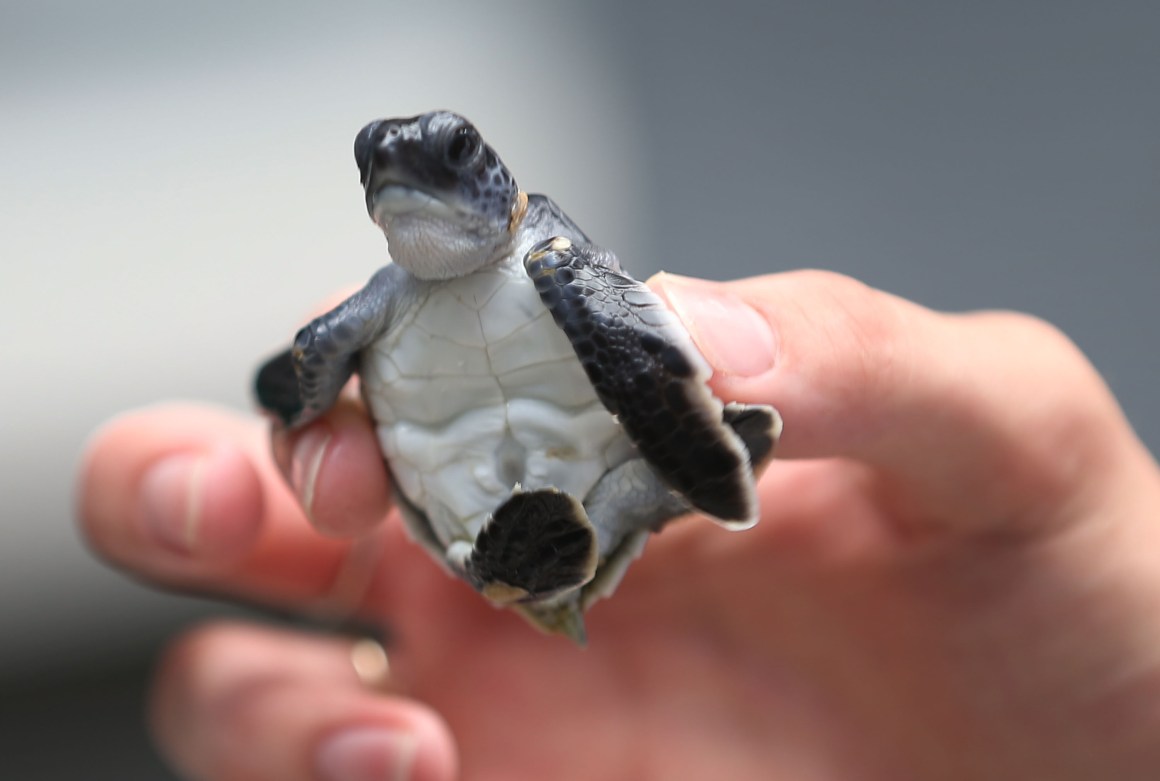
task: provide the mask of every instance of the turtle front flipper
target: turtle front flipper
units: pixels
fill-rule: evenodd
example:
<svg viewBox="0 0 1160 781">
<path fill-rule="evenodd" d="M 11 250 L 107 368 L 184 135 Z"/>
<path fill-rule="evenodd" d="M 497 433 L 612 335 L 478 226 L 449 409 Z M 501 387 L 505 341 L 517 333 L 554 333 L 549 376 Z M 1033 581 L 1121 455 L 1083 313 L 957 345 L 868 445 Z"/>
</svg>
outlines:
<svg viewBox="0 0 1160 781">
<path fill-rule="evenodd" d="M 255 379 L 255 391 L 258 402 L 262 409 L 274 414 L 285 423 L 297 420 L 302 415 L 304 404 L 295 365 L 293 351 L 289 349 L 269 359 L 260 368 Z"/>
<path fill-rule="evenodd" d="M 581 587 L 593 578 L 598 562 L 598 551 L 596 534 L 581 503 L 568 494 L 554 489 L 542 489 L 528 492 L 518 491 L 499 507 L 483 526 L 462 566 L 468 580 L 489 600 L 500 605 L 539 602 Z"/>
<path fill-rule="evenodd" d="M 603 405 L 618 418 L 629 437 L 667 485 L 686 499 L 692 506 L 732 528 L 747 528 L 757 522 L 759 511 L 754 482 L 754 465 L 769 454 L 781 430 L 780 418 L 772 407 L 725 407 L 706 387 L 711 371 L 682 324 L 658 296 L 640 282 L 624 274 L 608 251 L 557 237 L 534 246 L 523 262 L 542 300 L 570 341 Z M 745 442 L 766 453 L 750 454 Z"/>
<path fill-rule="evenodd" d="M 257 400 L 262 408 L 274 414 L 287 426 L 301 426 L 318 417 L 333 405 L 343 387 L 357 368 L 359 352 L 376 339 L 389 327 L 393 313 L 399 309 L 400 301 L 414 284 L 408 274 L 397 266 L 389 265 L 374 275 L 367 285 L 329 312 L 315 319 L 299 331 L 291 348 L 266 361 L 258 371 L 255 382 Z"/>
</svg>

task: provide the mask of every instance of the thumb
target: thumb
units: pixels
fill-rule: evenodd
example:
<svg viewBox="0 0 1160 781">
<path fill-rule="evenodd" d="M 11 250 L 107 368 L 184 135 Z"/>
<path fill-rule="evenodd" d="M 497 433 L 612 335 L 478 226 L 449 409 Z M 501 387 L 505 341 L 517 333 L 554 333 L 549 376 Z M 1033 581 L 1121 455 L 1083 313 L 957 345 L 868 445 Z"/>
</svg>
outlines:
<svg viewBox="0 0 1160 781">
<path fill-rule="evenodd" d="M 996 312 L 959 315 L 940 314 L 835 274 L 806 270 L 720 284 L 661 273 L 649 282 L 682 320 L 713 370 L 712 388 L 723 399 L 775 405 L 786 424 L 776 455 L 782 458 L 844 458 L 860 460 L 906 489 L 907 503 L 917 498 L 923 514 L 953 515 L 977 525 L 997 519 L 1040 514 L 1044 507 L 1061 506 L 1115 465 L 1131 432 L 1101 379 L 1069 341 L 1050 326 L 1029 316 Z"/>
</svg>

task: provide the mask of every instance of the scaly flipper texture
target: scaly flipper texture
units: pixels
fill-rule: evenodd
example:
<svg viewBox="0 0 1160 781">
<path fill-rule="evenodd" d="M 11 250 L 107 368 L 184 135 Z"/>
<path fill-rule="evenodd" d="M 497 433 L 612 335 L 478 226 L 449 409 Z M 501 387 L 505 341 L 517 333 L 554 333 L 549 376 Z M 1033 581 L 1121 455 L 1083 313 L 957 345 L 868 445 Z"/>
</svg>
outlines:
<svg viewBox="0 0 1160 781">
<path fill-rule="evenodd" d="M 617 417 L 638 449 L 666 483 L 699 510 L 734 528 L 747 528 L 757 522 L 758 510 L 750 452 L 727 418 L 726 408 L 708 390 L 709 369 L 681 323 L 648 287 L 619 271 L 615 259 L 604 250 L 558 237 L 541 243 L 528 252 L 524 264 L 545 305 L 568 338 L 603 404 Z M 735 407 L 728 413 L 763 450 L 771 449 L 781 422 L 771 407 L 765 415 L 746 413 Z M 763 420 L 768 423 L 766 437 L 753 430 Z"/>
<path fill-rule="evenodd" d="M 596 534 L 581 504 L 569 495 L 554 489 L 543 489 L 535 491 L 514 493 L 484 525 L 465 564 L 465 570 L 470 581 L 491 601 L 502 604 L 544 599 L 580 587 L 593 578 L 598 560 Z"/>
<path fill-rule="evenodd" d="M 357 368 L 359 352 L 380 337 L 390 325 L 393 316 L 413 290 L 414 282 L 399 266 L 389 265 L 377 272 L 366 286 L 329 312 L 315 319 L 299 331 L 291 348 L 266 361 L 258 372 L 255 383 L 256 396 L 262 408 L 276 415 L 285 425 L 293 427 L 304 425 L 320 416 L 333 405 L 343 387 Z"/>
</svg>

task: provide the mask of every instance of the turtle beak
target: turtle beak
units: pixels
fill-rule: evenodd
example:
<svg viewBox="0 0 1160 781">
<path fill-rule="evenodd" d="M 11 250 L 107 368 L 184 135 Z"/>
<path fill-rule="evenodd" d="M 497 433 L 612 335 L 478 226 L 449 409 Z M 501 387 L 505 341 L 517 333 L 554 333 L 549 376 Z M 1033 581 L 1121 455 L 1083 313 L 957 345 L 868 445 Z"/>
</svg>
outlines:
<svg viewBox="0 0 1160 781">
<path fill-rule="evenodd" d="M 416 151 L 419 136 L 413 120 L 379 120 L 366 125 L 356 136 L 354 150 L 369 216 L 376 220 L 375 201 L 384 185 L 394 185 L 414 189 L 408 172 L 416 167 L 415 157 L 422 154 Z M 423 160 L 417 161 L 421 168 Z"/>
<path fill-rule="evenodd" d="M 376 145 L 382 140 L 384 120 L 378 120 L 368 124 L 357 134 L 354 144 L 355 161 L 359 169 L 361 183 L 366 191 L 369 188 Z"/>
</svg>

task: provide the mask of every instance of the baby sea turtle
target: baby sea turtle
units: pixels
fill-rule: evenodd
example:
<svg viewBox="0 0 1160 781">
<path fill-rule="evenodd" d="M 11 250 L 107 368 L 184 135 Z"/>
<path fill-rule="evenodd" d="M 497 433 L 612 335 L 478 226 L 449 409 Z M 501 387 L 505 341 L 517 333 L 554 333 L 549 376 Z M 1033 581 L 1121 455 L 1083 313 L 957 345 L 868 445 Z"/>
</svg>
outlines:
<svg viewBox="0 0 1160 781">
<path fill-rule="evenodd" d="M 266 362 L 257 375 L 258 402 L 290 427 L 306 424 L 327 410 L 356 370 L 409 531 L 437 560 L 496 604 L 515 607 L 536 626 L 584 642 L 583 610 L 613 591 L 650 533 L 679 515 L 698 510 L 730 529 L 746 529 L 758 521 L 754 472 L 768 458 L 781 431 L 781 419 L 772 407 L 721 403 L 705 386 L 711 371 L 679 321 L 656 294 L 624 272 L 614 254 L 593 244 L 550 198 L 526 194 L 470 122 L 454 113 L 439 111 L 415 117 L 374 121 L 357 134 L 354 149 L 369 215 L 386 235 L 391 260 L 360 291 L 298 332 L 292 348 Z"/>
</svg>

